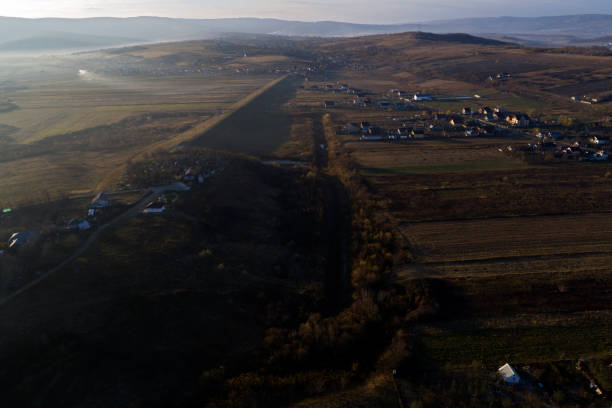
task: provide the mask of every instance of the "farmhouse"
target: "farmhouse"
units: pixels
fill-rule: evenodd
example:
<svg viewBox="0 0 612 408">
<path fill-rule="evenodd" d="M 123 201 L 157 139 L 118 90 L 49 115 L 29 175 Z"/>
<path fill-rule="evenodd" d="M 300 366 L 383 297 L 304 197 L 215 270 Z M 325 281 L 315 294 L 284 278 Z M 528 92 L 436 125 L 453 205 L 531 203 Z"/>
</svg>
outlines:
<svg viewBox="0 0 612 408">
<path fill-rule="evenodd" d="M 11 249 L 17 249 L 31 242 L 38 236 L 38 232 L 31 231 L 29 232 L 21 232 L 13 233 L 10 237 L 8 241 L 9 247 Z"/>
<path fill-rule="evenodd" d="M 361 131 L 364 133 L 368 132 L 373 126 L 369 123 L 371 122 L 363 121 L 360 123 Z"/>
<path fill-rule="evenodd" d="M 433 96 L 429 94 L 416 94 L 413 96 L 413 100 L 416 101 L 431 101 L 433 100 Z"/>
<path fill-rule="evenodd" d="M 461 117 L 451 117 L 449 120 L 449 124 L 452 126 L 458 126 L 463 124 L 464 123 L 464 119 Z"/>
<path fill-rule="evenodd" d="M 522 127 L 528 127 L 530 123 L 530 119 L 527 115 L 521 114 L 508 114 L 506 117 L 506 122 L 507 122 L 513 126 L 524 128 Z"/>
<path fill-rule="evenodd" d="M 91 202 L 90 208 L 98 209 L 103 208 L 109 207 L 111 204 L 108 193 L 103 191 L 102 191 L 95 196 Z"/>
<path fill-rule="evenodd" d="M 69 222 L 66 228 L 68 230 L 76 230 L 80 231 L 89 230 L 91 227 L 88 221 L 82 219 L 80 218 L 76 218 L 78 219 L 74 219 Z"/>
<path fill-rule="evenodd" d="M 324 102 L 324 106 L 326 109 L 330 108 L 334 108 L 336 107 L 336 103 L 333 101 L 326 101 Z"/>
<path fill-rule="evenodd" d="M 478 113 L 484 115 L 489 115 L 493 113 L 493 109 L 489 107 L 485 106 L 478 109 Z"/>
<path fill-rule="evenodd" d="M 361 127 L 359 124 L 353 123 L 347 123 L 345 126 L 346 132 L 349 134 L 357 134 L 361 132 Z"/>
<path fill-rule="evenodd" d="M 378 135 L 372 134 L 365 134 L 361 136 L 361 140 L 366 141 L 379 141 L 383 140 L 383 136 L 379 134 Z"/>
<path fill-rule="evenodd" d="M 520 378 L 516 372 L 513 367 L 512 368 L 509 364 L 505 364 L 505 365 L 499 368 L 498 372 L 506 383 L 511 384 L 517 384 L 520 382 Z"/>
<path fill-rule="evenodd" d="M 143 211 L 144 214 L 148 214 L 161 213 L 165 211 L 165 207 L 163 203 L 158 201 L 156 202 L 150 202 Z"/>
</svg>

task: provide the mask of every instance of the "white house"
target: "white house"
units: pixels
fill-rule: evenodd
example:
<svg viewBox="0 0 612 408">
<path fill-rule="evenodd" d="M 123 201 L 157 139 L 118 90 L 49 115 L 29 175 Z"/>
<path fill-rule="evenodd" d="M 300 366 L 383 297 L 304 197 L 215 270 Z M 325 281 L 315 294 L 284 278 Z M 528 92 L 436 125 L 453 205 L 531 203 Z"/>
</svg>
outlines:
<svg viewBox="0 0 612 408">
<path fill-rule="evenodd" d="M 433 96 L 429 94 L 415 94 L 413 98 L 414 101 L 431 101 L 433 100 Z"/>
<path fill-rule="evenodd" d="M 520 378 L 518 374 L 516 372 L 513 367 L 506 363 L 506 364 L 499 368 L 498 372 L 506 383 L 513 384 L 517 384 L 520 382 Z"/>
</svg>

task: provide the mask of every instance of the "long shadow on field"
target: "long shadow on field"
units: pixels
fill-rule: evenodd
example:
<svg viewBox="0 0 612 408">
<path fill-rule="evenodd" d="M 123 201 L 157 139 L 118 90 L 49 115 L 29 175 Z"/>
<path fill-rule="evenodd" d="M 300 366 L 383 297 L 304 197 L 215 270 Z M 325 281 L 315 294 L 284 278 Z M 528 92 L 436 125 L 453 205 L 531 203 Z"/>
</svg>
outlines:
<svg viewBox="0 0 612 408">
<path fill-rule="evenodd" d="M 193 145 L 210 148 L 250 154 L 270 154 L 277 150 L 289 137 L 292 123 L 291 116 L 282 109 L 283 104 L 294 98 L 299 83 L 299 79 L 288 77 L 234 113 L 225 120 L 202 135 L 192 142 Z"/>
</svg>

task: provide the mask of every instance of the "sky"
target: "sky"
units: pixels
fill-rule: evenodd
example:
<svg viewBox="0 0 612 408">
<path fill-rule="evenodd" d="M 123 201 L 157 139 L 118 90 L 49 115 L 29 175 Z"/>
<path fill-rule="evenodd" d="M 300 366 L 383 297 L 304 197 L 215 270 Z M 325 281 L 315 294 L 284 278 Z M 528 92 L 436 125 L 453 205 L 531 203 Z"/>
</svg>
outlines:
<svg viewBox="0 0 612 408">
<path fill-rule="evenodd" d="M 0 15 L 31 18 L 50 17 L 74 18 L 108 16 L 116 17 L 147 16 L 198 18 L 243 17 L 265 17 L 306 21 L 332 20 L 365 23 L 405 23 L 466 17 L 519 16 L 542 16 L 572 14 L 612 14 L 612 0 L 412 0 L 0 0 Z"/>
</svg>

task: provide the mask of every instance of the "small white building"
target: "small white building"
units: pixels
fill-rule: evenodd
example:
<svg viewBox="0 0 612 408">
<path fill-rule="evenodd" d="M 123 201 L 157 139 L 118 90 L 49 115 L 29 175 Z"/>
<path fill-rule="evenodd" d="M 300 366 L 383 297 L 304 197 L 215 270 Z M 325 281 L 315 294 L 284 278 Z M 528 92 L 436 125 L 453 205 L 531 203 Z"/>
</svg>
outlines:
<svg viewBox="0 0 612 408">
<path fill-rule="evenodd" d="M 511 384 L 517 384 L 520 382 L 520 378 L 516 371 L 515 371 L 513 367 L 506 363 L 506 364 L 499 368 L 498 372 L 506 383 Z"/>
<path fill-rule="evenodd" d="M 433 100 L 433 96 L 429 94 L 416 94 L 413 96 L 413 100 L 416 101 L 431 101 Z"/>
</svg>

